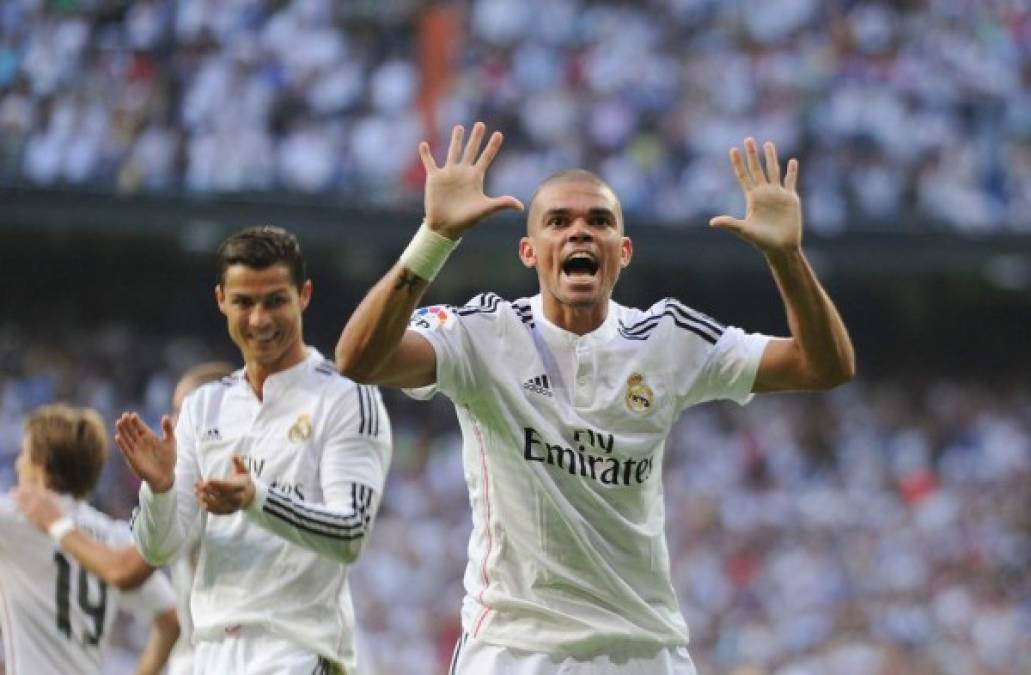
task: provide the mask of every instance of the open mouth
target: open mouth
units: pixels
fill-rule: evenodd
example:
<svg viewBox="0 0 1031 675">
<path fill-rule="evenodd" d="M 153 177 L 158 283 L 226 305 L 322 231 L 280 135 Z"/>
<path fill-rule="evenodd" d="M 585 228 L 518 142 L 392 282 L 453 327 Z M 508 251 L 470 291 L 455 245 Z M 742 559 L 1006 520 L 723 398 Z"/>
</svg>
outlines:
<svg viewBox="0 0 1031 675">
<path fill-rule="evenodd" d="M 597 273 L 599 267 L 598 263 L 593 256 L 585 252 L 579 252 L 573 254 L 566 259 L 562 265 L 562 272 L 568 276 L 584 275 L 593 276 Z"/>
</svg>

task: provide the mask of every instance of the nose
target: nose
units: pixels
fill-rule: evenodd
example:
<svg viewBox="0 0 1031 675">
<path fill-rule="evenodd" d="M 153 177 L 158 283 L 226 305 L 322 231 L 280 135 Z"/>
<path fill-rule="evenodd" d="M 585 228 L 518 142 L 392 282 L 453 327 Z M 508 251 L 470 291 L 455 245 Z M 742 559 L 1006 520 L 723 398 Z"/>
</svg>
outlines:
<svg viewBox="0 0 1031 675">
<path fill-rule="evenodd" d="M 576 217 L 573 221 L 568 230 L 568 238 L 570 242 L 584 242 L 593 240 L 593 235 L 585 217 Z"/>
<path fill-rule="evenodd" d="M 251 309 L 248 319 L 249 326 L 254 329 L 260 329 L 270 324 L 271 317 L 269 312 L 260 302 Z"/>
</svg>

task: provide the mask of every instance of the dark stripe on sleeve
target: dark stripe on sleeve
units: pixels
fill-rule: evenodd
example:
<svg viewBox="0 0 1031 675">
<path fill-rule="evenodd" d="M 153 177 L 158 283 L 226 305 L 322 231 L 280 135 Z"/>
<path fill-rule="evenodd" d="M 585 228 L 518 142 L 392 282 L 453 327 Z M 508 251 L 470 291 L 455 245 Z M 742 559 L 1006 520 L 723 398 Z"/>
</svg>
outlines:
<svg viewBox="0 0 1031 675">
<path fill-rule="evenodd" d="M 361 434 L 365 432 L 366 418 L 362 385 L 356 385 L 356 391 L 358 399 L 359 411 L 359 428 L 358 433 Z"/>
<path fill-rule="evenodd" d="M 725 329 L 719 322 L 705 314 L 692 309 L 673 299 L 667 299 L 667 306 L 673 309 L 681 315 L 686 320 L 692 320 L 708 327 L 721 337 Z"/>
<path fill-rule="evenodd" d="M 342 516 L 321 511 L 305 505 L 296 503 L 270 489 L 263 510 L 284 520 L 301 529 L 320 535 L 350 540 L 363 537 L 365 527 L 370 519 L 369 506 L 373 490 L 352 483 L 352 513 Z M 357 493 L 359 487 L 368 492 Z"/>
<path fill-rule="evenodd" d="M 672 309 L 668 308 L 659 315 L 652 315 L 630 326 L 620 323 L 619 332 L 624 338 L 632 340 L 645 340 L 664 317 L 670 317 L 676 326 L 694 333 L 714 345 L 721 335 L 723 331 L 716 331 L 707 323 L 696 322 L 695 320 L 686 318 L 681 314 Z"/>
</svg>

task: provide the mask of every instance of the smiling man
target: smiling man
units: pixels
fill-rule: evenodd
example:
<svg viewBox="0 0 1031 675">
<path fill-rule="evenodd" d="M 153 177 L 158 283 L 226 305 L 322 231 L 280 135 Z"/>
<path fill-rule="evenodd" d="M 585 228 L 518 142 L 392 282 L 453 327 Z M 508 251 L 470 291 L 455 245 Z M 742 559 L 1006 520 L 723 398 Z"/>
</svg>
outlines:
<svg viewBox="0 0 1031 675">
<path fill-rule="evenodd" d="M 684 408 L 717 398 L 746 403 L 758 391 L 825 389 L 849 380 L 854 370 L 852 345 L 840 317 L 807 263 L 801 248 L 801 208 L 796 190 L 797 162 L 790 160 L 782 181 L 775 148 L 766 143 L 764 171 L 753 139 L 745 140 L 747 161 L 733 148 L 730 161 L 747 199 L 747 218 L 715 217 L 710 225 L 732 230 L 764 253 L 785 303 L 792 337 L 776 339 L 729 327 L 670 298 L 643 310 L 621 306 L 610 298 L 620 272 L 630 264 L 633 251 L 617 196 L 598 176 L 583 170 L 568 170 L 545 179 L 533 197 L 518 254 L 524 265 L 536 269 L 541 293 L 511 302 L 485 292 L 463 307 L 414 308 L 462 235 L 491 213 L 523 206 L 513 197 L 490 198 L 483 193 L 484 177 L 503 140 L 496 131 L 480 153 L 486 129 L 478 122 L 463 150 L 463 127 L 454 127 L 444 166 L 437 166 L 425 142 L 418 148 L 427 172 L 424 224 L 398 262 L 369 293 L 345 326 L 336 350 L 341 371 L 356 380 L 408 388 L 418 398 L 441 392 L 454 401 L 463 433 L 463 457 L 473 516 L 462 616 L 464 632 L 452 660 L 452 674 L 512 673 L 519 675 L 695 674 L 687 649 L 688 631 L 673 589 L 664 530 L 662 459 L 668 432 Z"/>
<path fill-rule="evenodd" d="M 117 424 L 116 441 L 134 472 L 141 478 L 140 507 L 132 528 L 142 555 L 152 565 L 162 565 L 177 556 L 199 529 L 199 554 L 190 605 L 195 640 L 194 672 L 255 674 L 355 672 L 353 609 L 347 582 L 348 565 L 356 559 L 366 542 L 382 491 L 391 453 L 391 433 L 386 411 L 375 387 L 360 386 L 340 376 L 333 365 L 302 340 L 302 317 L 313 291 L 296 237 L 278 227 L 257 227 L 236 233 L 218 247 L 215 297 L 245 364 L 243 369 L 219 381 L 202 386 L 185 399 L 174 429 L 170 417 L 163 418 L 160 438 L 134 414 L 122 415 Z"/>
</svg>

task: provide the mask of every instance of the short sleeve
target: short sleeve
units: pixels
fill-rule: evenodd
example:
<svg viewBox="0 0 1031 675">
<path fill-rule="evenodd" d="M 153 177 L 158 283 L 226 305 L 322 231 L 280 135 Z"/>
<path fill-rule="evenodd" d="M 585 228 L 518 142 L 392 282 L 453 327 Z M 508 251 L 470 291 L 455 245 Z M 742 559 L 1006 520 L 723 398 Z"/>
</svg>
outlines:
<svg viewBox="0 0 1031 675">
<path fill-rule="evenodd" d="M 729 325 L 707 351 L 695 376 L 685 381 L 686 389 L 679 393 L 680 409 L 708 401 L 722 399 L 731 400 L 743 406 L 752 399 L 752 390 L 763 352 L 770 338 L 766 335 L 749 333 Z"/>
<path fill-rule="evenodd" d="M 450 306 L 438 305 L 417 309 L 409 323 L 409 329 L 418 333 L 430 342 L 436 354 L 436 383 L 428 386 L 402 390 L 410 397 L 421 400 L 432 398 L 438 391 L 455 401 L 467 400 L 474 390 L 474 372 L 468 318 L 461 309 Z M 477 298 L 467 306 L 475 309 Z"/>
</svg>

